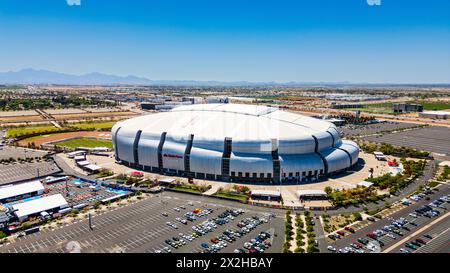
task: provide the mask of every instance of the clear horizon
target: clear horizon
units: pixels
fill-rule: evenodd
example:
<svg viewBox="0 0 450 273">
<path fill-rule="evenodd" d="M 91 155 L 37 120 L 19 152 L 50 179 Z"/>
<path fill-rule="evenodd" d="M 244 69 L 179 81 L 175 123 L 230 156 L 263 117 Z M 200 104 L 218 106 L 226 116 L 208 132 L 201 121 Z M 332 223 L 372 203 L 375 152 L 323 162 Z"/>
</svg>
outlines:
<svg viewBox="0 0 450 273">
<path fill-rule="evenodd" d="M 0 71 L 14 71 L 29 68 L 79 75 L 94 72 L 123 76 L 132 75 L 153 80 L 182 80 L 234 82 L 238 81 L 259 82 L 339 82 L 385 84 L 429 84 L 450 83 L 450 2 L 445 0 L 427 1 L 422 0 L 396 1 L 381 0 L 381 5 L 368 5 L 367 0 L 335 1 L 331 0 L 301 1 L 247 1 L 230 0 L 226 1 L 153 1 L 149 3 L 122 1 L 99 1 L 81 0 L 80 5 L 68 5 L 79 1 L 41 1 L 5 0 L 0 2 L 0 35 L 4 38 L 0 46 Z"/>
</svg>

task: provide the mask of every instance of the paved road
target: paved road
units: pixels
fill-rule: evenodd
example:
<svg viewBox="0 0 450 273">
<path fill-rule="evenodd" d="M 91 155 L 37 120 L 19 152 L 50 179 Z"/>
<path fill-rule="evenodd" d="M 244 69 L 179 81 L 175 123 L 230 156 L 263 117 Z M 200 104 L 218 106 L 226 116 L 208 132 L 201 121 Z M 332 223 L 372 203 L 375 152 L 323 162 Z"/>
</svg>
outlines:
<svg viewBox="0 0 450 273">
<path fill-rule="evenodd" d="M 94 175 L 88 175 L 88 176 L 78 172 L 71 167 L 62 159 L 55 154 L 52 157 L 56 165 L 62 170 L 64 174 L 73 176 L 78 177 L 89 180 L 94 180 L 98 178 Z"/>
<path fill-rule="evenodd" d="M 48 229 L 20 238 L 16 242 L 6 245 L 0 246 L 0 252 L 70 252 L 71 248 L 80 248 L 80 252 L 153 252 L 166 246 L 164 241 L 178 235 L 179 232 L 192 231 L 191 227 L 224 211 L 228 208 L 244 208 L 247 212 L 234 221 L 207 235 L 188 244 L 177 251 L 186 252 L 198 252 L 200 243 L 209 242 L 210 237 L 219 235 L 224 228 L 236 228 L 237 220 L 255 215 L 262 216 L 268 213 L 269 209 L 250 206 L 234 202 L 218 203 L 211 199 L 203 200 L 203 198 L 184 194 L 180 199 L 180 194 L 165 192 L 162 197 L 153 196 L 137 202 L 92 217 L 93 231 L 89 228 L 87 219 L 82 219 L 75 223 L 52 230 Z M 261 225 L 252 233 L 229 246 L 225 251 L 232 252 L 235 247 L 242 247 L 244 240 L 256 235 L 258 231 L 271 229 L 278 235 L 269 251 L 276 252 L 281 251 L 284 229 L 284 221 L 283 214 L 278 211 L 274 211 L 277 215 L 270 224 Z M 188 227 L 178 223 L 179 229 L 174 229 L 165 223 L 169 221 L 175 223 L 175 217 L 181 217 L 188 209 L 205 206 L 216 209 L 214 214 L 189 223 Z M 177 211 L 173 209 L 182 205 L 186 206 L 186 210 Z M 164 211 L 168 213 L 168 217 L 161 215 Z M 190 201 L 194 202 L 193 206 L 186 205 Z"/>
<path fill-rule="evenodd" d="M 366 234 L 372 232 L 377 229 L 380 229 L 386 225 L 388 225 L 395 219 L 402 217 L 406 218 L 407 220 L 415 222 L 417 225 L 417 227 L 407 223 L 407 227 L 412 231 L 408 232 L 401 230 L 406 236 L 426 225 L 431 222 L 436 218 L 431 219 L 426 217 L 421 216 L 415 219 L 407 214 L 414 212 L 418 208 L 429 203 L 433 200 L 437 199 L 442 196 L 450 193 L 450 187 L 446 185 L 439 187 L 440 191 L 431 195 L 429 201 L 423 199 L 416 203 L 411 205 L 404 209 L 397 212 L 386 218 L 379 220 L 372 224 L 359 230 L 355 234 L 350 234 L 330 244 L 334 246 L 339 249 L 348 246 L 352 243 L 356 242 L 358 238 L 362 238 L 366 237 Z M 385 243 L 384 250 L 397 242 L 393 239 L 386 236 L 383 236 L 381 240 Z M 441 213 L 440 217 L 447 212 L 450 206 L 447 202 L 446 206 L 447 210 L 439 209 Z M 396 239 L 401 240 L 402 236 Z"/>
<path fill-rule="evenodd" d="M 315 223 L 314 228 L 314 232 L 316 235 L 316 239 L 318 242 L 318 246 L 319 252 L 324 253 L 322 252 L 327 252 L 327 243 L 322 224 L 318 216 L 314 216 L 314 221 Z"/>
</svg>

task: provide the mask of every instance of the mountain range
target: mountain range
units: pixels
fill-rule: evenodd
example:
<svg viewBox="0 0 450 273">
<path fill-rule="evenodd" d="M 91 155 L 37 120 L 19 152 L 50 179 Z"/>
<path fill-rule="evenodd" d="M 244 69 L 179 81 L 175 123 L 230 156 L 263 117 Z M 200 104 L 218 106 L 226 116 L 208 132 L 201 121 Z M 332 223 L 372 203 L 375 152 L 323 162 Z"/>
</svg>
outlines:
<svg viewBox="0 0 450 273">
<path fill-rule="evenodd" d="M 378 84 L 364 83 L 351 83 L 346 81 L 338 82 L 294 82 L 296 81 L 282 83 L 278 82 L 260 82 L 238 81 L 229 82 L 221 81 L 206 81 L 184 80 L 153 80 L 143 77 L 138 77 L 133 75 L 121 76 L 107 74 L 96 72 L 80 75 L 76 75 L 37 69 L 28 68 L 17 71 L 0 72 L 0 84 L 6 85 L 23 84 L 36 84 L 43 85 L 47 84 L 62 85 L 144 85 L 181 86 L 288 86 L 292 87 L 311 86 L 325 86 L 329 87 L 340 86 L 403 86 L 443 86 L 448 87 L 449 83 L 423 84 L 396 84 L 382 83 Z"/>
<path fill-rule="evenodd" d="M 311 85 L 322 84 L 320 83 L 303 83 L 291 82 L 287 83 L 265 82 L 233 81 L 235 82 L 213 81 L 177 80 L 151 80 L 147 78 L 134 76 L 133 75 L 123 76 L 112 75 L 95 72 L 81 75 L 76 75 L 56 72 L 45 70 L 40 70 L 29 68 L 16 71 L 0 72 L 0 84 L 34 84 L 77 85 L 159 85 L 192 86 L 255 86 L 266 85 L 264 86 L 286 85 L 290 86 L 295 85 Z M 340 83 L 334 83 L 337 84 L 348 84 L 345 82 Z"/>
</svg>

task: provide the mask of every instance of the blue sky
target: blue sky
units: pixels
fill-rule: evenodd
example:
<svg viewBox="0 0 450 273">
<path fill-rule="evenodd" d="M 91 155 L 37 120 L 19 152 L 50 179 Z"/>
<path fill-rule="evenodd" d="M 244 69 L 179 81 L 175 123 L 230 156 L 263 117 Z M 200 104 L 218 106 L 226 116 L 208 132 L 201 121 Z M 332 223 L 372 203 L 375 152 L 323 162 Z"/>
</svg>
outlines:
<svg viewBox="0 0 450 273">
<path fill-rule="evenodd" d="M 450 83 L 450 0 L 381 0 L 380 6 L 370 6 L 363 0 L 258 0 L 151 0 L 147 1 L 103 0 L 81 0 L 81 5 L 68 5 L 65 0 L 0 0 L 0 71 L 17 70 L 28 67 L 75 74 L 81 74 L 95 71 L 120 75 L 131 74 L 157 80 L 279 81 L 332 82 L 341 81 L 383 83 Z"/>
</svg>

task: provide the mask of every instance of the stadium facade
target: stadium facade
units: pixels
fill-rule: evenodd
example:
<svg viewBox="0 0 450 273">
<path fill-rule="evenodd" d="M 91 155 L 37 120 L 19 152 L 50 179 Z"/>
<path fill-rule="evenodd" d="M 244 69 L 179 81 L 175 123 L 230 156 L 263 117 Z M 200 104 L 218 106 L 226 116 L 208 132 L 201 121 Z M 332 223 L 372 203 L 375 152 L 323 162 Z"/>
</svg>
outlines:
<svg viewBox="0 0 450 273">
<path fill-rule="evenodd" d="M 285 180 L 312 181 L 348 169 L 358 162 L 359 147 L 352 141 L 342 140 L 338 131 L 332 123 L 266 106 L 231 104 L 200 104 L 178 107 L 170 111 L 142 116 L 116 123 L 111 130 L 116 160 L 131 167 L 148 171 L 213 180 L 240 182 L 259 182 L 278 183 Z"/>
</svg>

